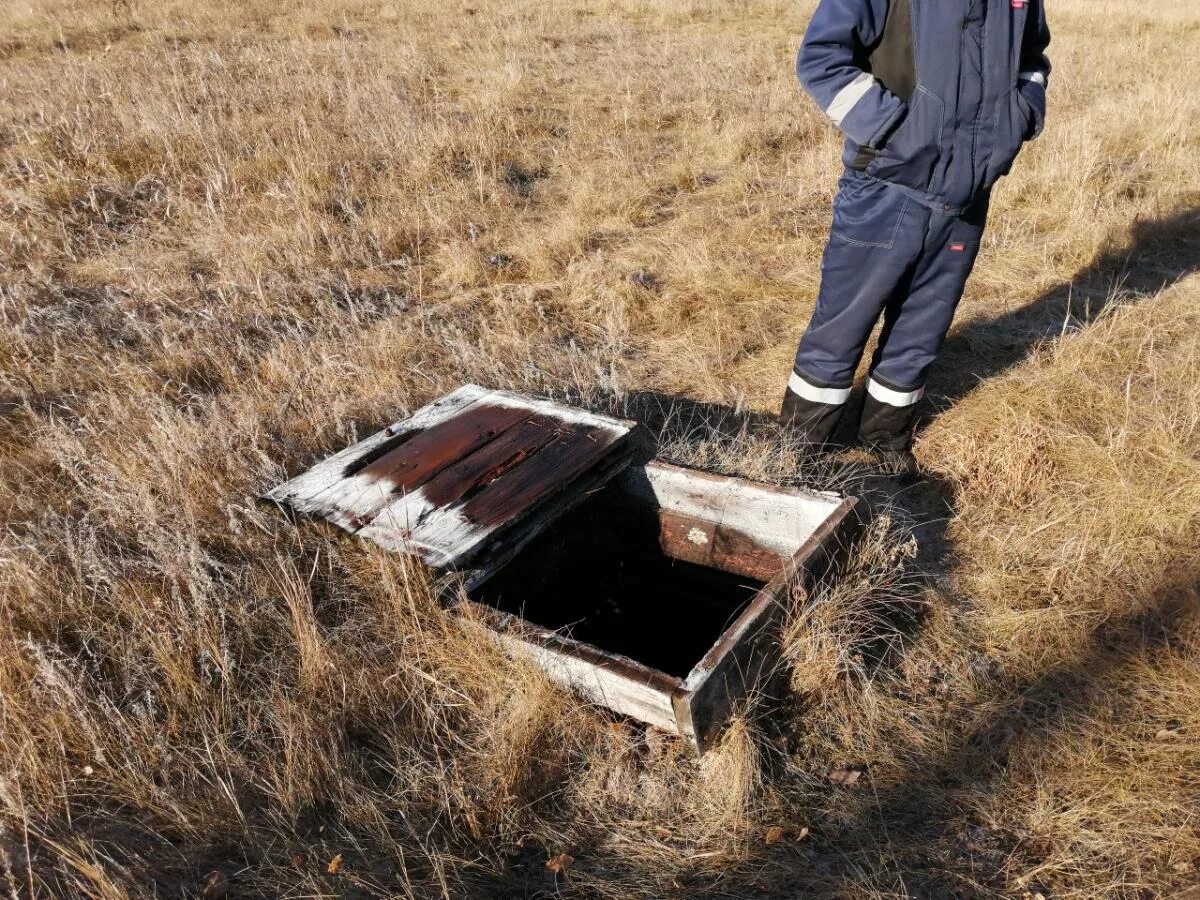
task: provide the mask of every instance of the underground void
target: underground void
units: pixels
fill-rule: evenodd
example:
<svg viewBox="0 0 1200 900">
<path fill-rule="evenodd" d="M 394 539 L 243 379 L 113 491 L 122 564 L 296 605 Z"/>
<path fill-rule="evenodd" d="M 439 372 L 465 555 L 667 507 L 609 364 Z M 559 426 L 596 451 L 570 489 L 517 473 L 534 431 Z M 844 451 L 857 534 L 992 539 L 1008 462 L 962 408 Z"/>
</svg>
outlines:
<svg viewBox="0 0 1200 900">
<path fill-rule="evenodd" d="M 683 679 L 764 585 L 763 581 L 670 557 L 661 549 L 659 521 L 653 510 L 637 507 L 609 488 L 592 497 L 524 548 L 510 563 L 471 594 L 472 599 L 609 652 L 625 656 L 657 670 Z"/>
</svg>

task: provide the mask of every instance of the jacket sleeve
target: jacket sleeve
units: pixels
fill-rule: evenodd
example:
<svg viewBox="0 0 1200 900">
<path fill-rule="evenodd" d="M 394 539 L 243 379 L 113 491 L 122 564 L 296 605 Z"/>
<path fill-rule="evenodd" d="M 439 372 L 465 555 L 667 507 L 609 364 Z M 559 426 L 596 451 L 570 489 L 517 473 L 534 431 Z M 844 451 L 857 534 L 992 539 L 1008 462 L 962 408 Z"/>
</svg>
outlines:
<svg viewBox="0 0 1200 900">
<path fill-rule="evenodd" d="M 797 74 L 805 90 L 848 137 L 861 146 L 877 149 L 906 113 L 906 104 L 871 75 L 867 60 L 871 49 L 882 36 L 888 9 L 888 0 L 821 0 L 805 34 L 797 59 Z"/>
<path fill-rule="evenodd" d="M 1045 15 L 1044 0 L 1031 0 L 1027 14 L 1021 49 L 1018 88 L 1022 97 L 1030 107 L 1031 117 L 1029 139 L 1037 137 L 1044 128 L 1046 111 L 1046 93 L 1051 67 L 1046 51 L 1051 39 Z"/>
</svg>

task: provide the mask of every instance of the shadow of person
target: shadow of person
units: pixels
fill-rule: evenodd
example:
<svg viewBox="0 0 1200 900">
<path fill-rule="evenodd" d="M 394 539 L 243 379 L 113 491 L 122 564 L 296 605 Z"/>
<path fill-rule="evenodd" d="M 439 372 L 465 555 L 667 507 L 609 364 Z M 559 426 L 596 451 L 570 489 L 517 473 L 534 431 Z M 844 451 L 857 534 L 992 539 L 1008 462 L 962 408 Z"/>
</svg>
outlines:
<svg viewBox="0 0 1200 900">
<path fill-rule="evenodd" d="M 930 375 L 926 393 L 936 408 L 944 409 L 968 394 L 979 382 L 997 376 L 1025 360 L 1037 346 L 1067 331 L 1090 323 L 1115 304 L 1138 301 L 1157 294 L 1200 269 L 1200 206 L 1186 206 L 1162 218 L 1137 220 L 1127 243 L 1109 248 L 1069 280 L 1056 285 L 1031 302 L 995 317 L 970 320 L 951 332 Z"/>
<path fill-rule="evenodd" d="M 776 426 L 776 416 L 717 403 L 707 402 L 653 390 L 630 390 L 612 401 L 622 415 L 640 424 L 642 446 L 648 452 L 658 450 L 661 445 L 676 441 L 690 441 L 715 436 L 719 439 L 730 440 L 737 436 L 762 435 Z"/>
</svg>

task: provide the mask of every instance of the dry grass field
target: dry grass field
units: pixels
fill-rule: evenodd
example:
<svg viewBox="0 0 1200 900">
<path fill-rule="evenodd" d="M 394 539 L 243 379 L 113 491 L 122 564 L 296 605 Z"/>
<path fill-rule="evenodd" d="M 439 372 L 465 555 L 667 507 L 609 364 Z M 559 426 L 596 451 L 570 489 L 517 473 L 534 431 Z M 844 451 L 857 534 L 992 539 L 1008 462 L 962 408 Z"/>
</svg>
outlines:
<svg viewBox="0 0 1200 900">
<path fill-rule="evenodd" d="M 999 188 L 982 257 L 931 387 L 933 410 L 916 450 L 930 477 L 911 491 L 888 488 L 850 451 L 821 471 L 804 471 L 769 422 L 813 301 L 838 164 L 836 134 L 795 85 L 791 62 L 813 0 L 321 0 L 296 6 L 253 0 L 0 0 L 0 887 L 6 897 L 588 897 L 1169 898 L 1200 883 L 1200 12 L 1193 1 L 1048 0 L 1055 65 L 1048 130 Z M 254 502 L 261 490 L 467 380 L 648 416 L 665 456 L 764 479 L 846 485 L 875 497 L 880 516 L 843 574 L 789 621 L 774 712 L 750 707 L 700 764 L 667 739 L 579 704 L 439 610 L 424 574 L 402 560 L 288 521 Z"/>
</svg>

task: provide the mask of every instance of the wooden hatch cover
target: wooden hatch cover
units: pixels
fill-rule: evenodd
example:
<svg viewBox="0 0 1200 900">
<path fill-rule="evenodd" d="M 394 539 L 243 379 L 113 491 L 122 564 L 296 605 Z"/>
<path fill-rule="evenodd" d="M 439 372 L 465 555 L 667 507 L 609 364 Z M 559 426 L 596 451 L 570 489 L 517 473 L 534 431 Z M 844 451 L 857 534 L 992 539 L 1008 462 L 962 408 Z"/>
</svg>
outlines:
<svg viewBox="0 0 1200 900">
<path fill-rule="evenodd" d="M 630 459 L 629 435 L 635 423 L 474 385 L 465 385 L 404 419 L 325 460 L 266 494 L 265 498 L 304 514 L 322 517 L 389 550 L 414 553 L 433 568 L 466 571 L 468 588 L 486 578 L 552 521 L 624 468 Z"/>
</svg>

